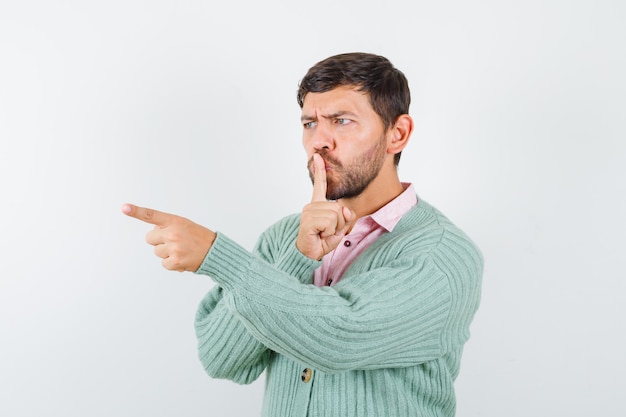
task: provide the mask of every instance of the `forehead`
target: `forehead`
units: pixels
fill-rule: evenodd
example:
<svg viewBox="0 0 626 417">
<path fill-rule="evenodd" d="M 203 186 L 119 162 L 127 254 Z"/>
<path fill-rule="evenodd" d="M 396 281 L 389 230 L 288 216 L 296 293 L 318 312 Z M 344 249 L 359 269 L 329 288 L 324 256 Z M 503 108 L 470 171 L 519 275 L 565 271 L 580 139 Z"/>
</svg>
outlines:
<svg viewBox="0 0 626 417">
<path fill-rule="evenodd" d="M 302 114 L 314 114 L 319 112 L 324 113 L 334 113 L 344 111 L 348 111 L 356 113 L 362 113 L 373 112 L 368 93 L 360 91 L 355 87 L 341 86 L 326 92 L 320 93 L 308 92 L 304 98 L 302 110 Z"/>
</svg>

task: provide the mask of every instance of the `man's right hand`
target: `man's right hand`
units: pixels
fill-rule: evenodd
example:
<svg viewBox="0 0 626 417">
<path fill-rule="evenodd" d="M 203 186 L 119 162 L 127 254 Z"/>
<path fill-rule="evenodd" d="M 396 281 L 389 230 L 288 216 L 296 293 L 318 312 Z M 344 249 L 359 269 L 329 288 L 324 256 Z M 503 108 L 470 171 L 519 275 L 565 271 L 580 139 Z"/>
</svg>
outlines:
<svg viewBox="0 0 626 417">
<path fill-rule="evenodd" d="M 326 170 L 323 158 L 318 154 L 313 154 L 314 176 L 313 193 L 311 203 L 305 206 L 302 212 L 299 231 L 296 243 L 297 248 L 306 256 L 312 259 L 319 260 L 325 255 L 335 249 L 352 226 L 355 220 L 355 214 L 348 208 L 335 201 L 326 200 L 327 185 Z"/>
</svg>

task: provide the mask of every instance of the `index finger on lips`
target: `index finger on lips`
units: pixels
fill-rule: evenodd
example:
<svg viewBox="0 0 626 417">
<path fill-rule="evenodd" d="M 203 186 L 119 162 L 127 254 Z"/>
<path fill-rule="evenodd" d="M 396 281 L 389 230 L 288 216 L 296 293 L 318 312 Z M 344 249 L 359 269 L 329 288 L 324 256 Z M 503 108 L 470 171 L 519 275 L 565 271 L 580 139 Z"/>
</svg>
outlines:
<svg viewBox="0 0 626 417">
<path fill-rule="evenodd" d="M 323 158 L 318 154 L 314 154 L 313 157 L 314 179 L 312 199 L 311 202 L 318 202 L 327 201 L 326 197 L 327 189 L 326 167 Z"/>
</svg>

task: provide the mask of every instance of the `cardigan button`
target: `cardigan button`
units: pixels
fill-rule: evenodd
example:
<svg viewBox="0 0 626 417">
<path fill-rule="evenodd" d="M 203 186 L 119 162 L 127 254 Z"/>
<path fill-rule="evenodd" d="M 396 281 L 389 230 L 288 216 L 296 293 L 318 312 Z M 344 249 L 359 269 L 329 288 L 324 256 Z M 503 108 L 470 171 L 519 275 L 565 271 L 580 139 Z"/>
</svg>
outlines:
<svg viewBox="0 0 626 417">
<path fill-rule="evenodd" d="M 351 241 L 347 240 L 345 241 L 344 242 L 344 246 L 346 247 L 350 247 L 351 245 Z"/>
<path fill-rule="evenodd" d="M 312 370 L 309 368 L 305 368 L 302 372 L 301 378 L 304 383 L 308 383 L 311 379 L 312 375 Z"/>
</svg>

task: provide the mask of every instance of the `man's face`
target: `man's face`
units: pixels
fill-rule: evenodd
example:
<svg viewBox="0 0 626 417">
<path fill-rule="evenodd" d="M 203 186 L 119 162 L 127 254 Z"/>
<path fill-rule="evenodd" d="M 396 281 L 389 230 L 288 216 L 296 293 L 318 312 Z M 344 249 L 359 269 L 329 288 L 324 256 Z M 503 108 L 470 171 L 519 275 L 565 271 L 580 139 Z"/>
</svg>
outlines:
<svg viewBox="0 0 626 417">
<path fill-rule="evenodd" d="M 312 162 L 312 155 L 317 152 L 323 157 L 326 166 L 327 182 L 327 199 L 332 200 L 355 197 L 362 193 L 377 176 L 381 169 L 387 155 L 386 139 L 382 121 L 372 108 L 368 95 L 349 87 L 340 87 L 323 93 L 309 93 L 305 96 L 302 110 L 303 136 L 303 143 L 309 159 L 308 168 L 313 181 Z"/>
</svg>

